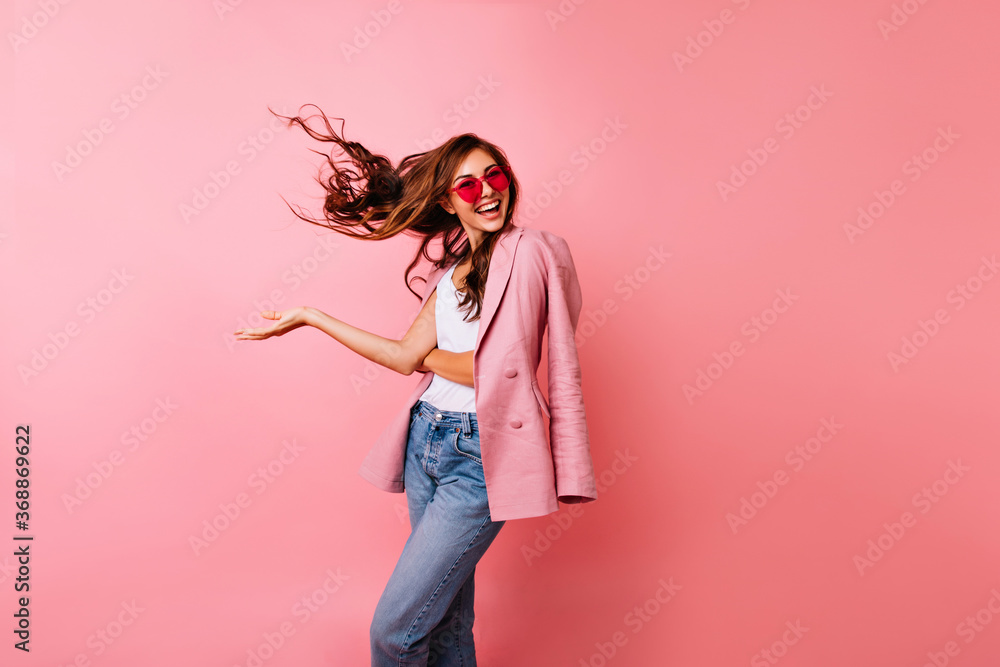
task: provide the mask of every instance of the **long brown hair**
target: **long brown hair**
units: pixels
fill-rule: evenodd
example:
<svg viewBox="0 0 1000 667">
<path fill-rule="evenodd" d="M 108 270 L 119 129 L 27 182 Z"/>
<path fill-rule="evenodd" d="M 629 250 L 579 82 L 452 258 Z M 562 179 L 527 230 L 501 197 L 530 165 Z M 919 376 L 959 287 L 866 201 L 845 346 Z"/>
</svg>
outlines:
<svg viewBox="0 0 1000 667">
<path fill-rule="evenodd" d="M 334 131 L 327 116 L 318 107 L 326 132 L 311 128 L 307 123 L 312 117 L 274 115 L 287 120 L 288 127 L 296 123 L 313 139 L 334 144 L 349 157 L 350 165 L 340 167 L 333 155 L 313 150 L 326 158 L 325 163 L 333 172 L 324 179 L 322 166 L 317 180 L 326 192 L 322 221 L 303 215 L 289 204 L 294 214 L 303 220 L 358 239 L 381 240 L 403 233 L 422 238 L 420 247 L 403 275 L 406 286 L 416 297 L 421 297 L 411 286 L 410 274 L 422 256 L 439 268 L 469 257 L 470 244 L 457 215 L 448 213 L 439 204 L 447 195 L 452 179 L 470 152 L 477 148 L 484 150 L 501 166 L 510 166 L 504 150 L 473 133 L 458 134 L 432 150 L 405 156 L 395 168 L 387 157 L 372 153 L 360 144 L 343 138 L 343 118 L 340 136 Z M 469 321 L 477 320 L 480 316 L 490 260 L 496 241 L 511 223 L 519 197 L 519 184 L 512 172 L 509 186 L 506 216 L 500 231 L 485 234 L 482 241 L 472 254 L 470 271 L 465 278 L 466 290 L 460 302 L 460 309 L 471 305 Z M 432 258 L 428 251 L 429 242 L 441 236 L 442 254 L 440 258 Z"/>
</svg>

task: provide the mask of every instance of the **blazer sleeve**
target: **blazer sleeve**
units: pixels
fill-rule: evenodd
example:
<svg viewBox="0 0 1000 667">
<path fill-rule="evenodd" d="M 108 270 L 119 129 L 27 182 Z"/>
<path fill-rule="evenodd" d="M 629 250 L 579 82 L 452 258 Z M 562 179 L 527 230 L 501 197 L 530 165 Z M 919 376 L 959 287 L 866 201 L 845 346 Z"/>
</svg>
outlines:
<svg viewBox="0 0 1000 667">
<path fill-rule="evenodd" d="M 582 389 L 582 378 L 575 337 L 582 306 L 582 295 L 571 253 L 565 239 L 552 235 L 550 243 L 552 253 L 547 276 L 548 378 L 550 421 L 550 442 L 555 474 L 557 500 L 567 503 L 596 501 L 597 495 Z"/>
</svg>

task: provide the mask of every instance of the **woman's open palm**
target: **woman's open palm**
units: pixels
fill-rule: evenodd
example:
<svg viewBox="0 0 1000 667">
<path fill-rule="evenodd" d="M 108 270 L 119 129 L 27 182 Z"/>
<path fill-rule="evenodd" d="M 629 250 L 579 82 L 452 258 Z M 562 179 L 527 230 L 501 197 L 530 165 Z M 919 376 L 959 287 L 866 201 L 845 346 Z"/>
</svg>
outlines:
<svg viewBox="0 0 1000 667">
<path fill-rule="evenodd" d="M 305 315 L 306 307 L 299 306 L 281 311 L 262 311 L 260 315 L 266 319 L 277 320 L 272 326 L 237 330 L 235 334 L 238 340 L 262 340 L 274 336 L 280 336 L 292 330 L 306 325 Z"/>
</svg>

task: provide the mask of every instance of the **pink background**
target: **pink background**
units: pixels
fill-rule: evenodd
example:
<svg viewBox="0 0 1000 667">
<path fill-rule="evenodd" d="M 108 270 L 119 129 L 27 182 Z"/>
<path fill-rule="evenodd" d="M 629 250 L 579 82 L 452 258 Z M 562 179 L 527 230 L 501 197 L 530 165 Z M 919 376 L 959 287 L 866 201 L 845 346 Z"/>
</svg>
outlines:
<svg viewBox="0 0 1000 667">
<path fill-rule="evenodd" d="M 417 246 L 407 237 L 376 244 L 343 238 L 295 219 L 280 197 L 318 211 L 317 145 L 299 129 L 272 128 L 268 107 L 290 113 L 309 102 L 346 121 L 345 135 L 397 160 L 470 130 L 504 147 L 525 189 L 519 224 L 552 230 L 571 244 L 585 299 L 579 342 L 599 501 L 506 525 L 478 568 L 476 635 L 481 665 L 668 666 L 995 665 L 1000 657 L 1000 456 L 997 452 L 998 168 L 997 8 L 989 2 L 580 2 L 71 2 L 16 2 L 4 33 L 4 203 L 1 233 L 4 457 L 0 461 L 0 599 L 3 665 L 203 666 L 366 665 L 370 616 L 409 532 L 404 496 L 379 492 L 356 473 L 364 454 L 417 381 L 367 362 L 319 331 L 301 330 L 264 342 L 234 341 L 232 332 L 266 309 L 308 304 L 382 336 L 401 336 L 420 304 L 403 286 L 403 271 Z M 14 426 L 31 424 L 31 653 L 14 651 Z M 190 541 L 214 521 L 222 529 L 197 549 Z"/>
</svg>

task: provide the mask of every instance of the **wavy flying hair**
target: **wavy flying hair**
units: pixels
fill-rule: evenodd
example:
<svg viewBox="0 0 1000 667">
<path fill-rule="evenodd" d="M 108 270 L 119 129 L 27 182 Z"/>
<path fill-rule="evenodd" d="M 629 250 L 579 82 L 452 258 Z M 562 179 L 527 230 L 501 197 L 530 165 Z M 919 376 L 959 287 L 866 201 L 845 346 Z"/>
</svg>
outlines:
<svg viewBox="0 0 1000 667">
<path fill-rule="evenodd" d="M 316 106 L 326 131 L 312 129 L 308 121 L 315 117 L 273 115 L 286 120 L 289 127 L 296 123 L 313 139 L 335 145 L 329 154 L 310 149 L 326 159 L 316 179 L 326 192 L 322 221 L 303 215 L 289 204 L 294 214 L 303 220 L 354 238 L 379 241 L 404 232 L 421 238 L 421 245 L 405 272 L 404 281 L 410 292 L 421 298 L 411 285 L 410 275 L 421 256 L 440 268 L 469 257 L 470 245 L 457 215 L 449 213 L 438 204 L 448 198 L 447 191 L 466 157 L 476 148 L 484 149 L 499 165 L 510 166 L 504 150 L 472 133 L 458 134 L 432 150 L 405 156 L 395 168 L 387 157 L 373 153 L 360 144 L 343 138 L 344 119 L 340 119 L 342 132 L 337 135 L 324 112 Z M 509 186 L 507 211 L 501 231 L 484 234 L 483 242 L 472 253 L 470 270 L 465 279 L 466 288 L 459 307 L 467 310 L 466 320 L 473 321 L 480 317 L 491 255 L 498 237 L 511 223 L 519 197 L 519 184 L 512 172 Z M 441 240 L 441 257 L 431 257 L 427 247 L 438 236 Z M 338 164 L 345 155 L 344 164 Z M 324 176 L 327 167 L 331 173 Z"/>
</svg>

